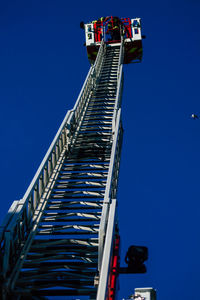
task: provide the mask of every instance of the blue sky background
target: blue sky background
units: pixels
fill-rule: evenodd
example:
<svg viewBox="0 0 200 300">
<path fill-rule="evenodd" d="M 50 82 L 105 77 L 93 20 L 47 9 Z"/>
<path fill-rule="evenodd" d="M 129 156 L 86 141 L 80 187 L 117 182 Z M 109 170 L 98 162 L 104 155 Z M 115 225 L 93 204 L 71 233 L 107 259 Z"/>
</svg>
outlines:
<svg viewBox="0 0 200 300">
<path fill-rule="evenodd" d="M 200 197 L 199 193 L 200 181 L 200 120 L 190 120 L 190 113 L 200 113 L 200 85 L 199 76 L 200 54 L 200 21 L 199 17 L 200 5 L 199 0 L 150 1 L 146 0 L 136 1 L 59 1 L 42 0 L 16 1 L 0 1 L 0 133 L 1 137 L 0 176 L 1 200 L 0 218 L 1 222 L 13 201 L 22 197 L 48 148 L 67 110 L 73 107 L 89 68 L 84 41 L 84 32 L 78 27 L 81 20 L 87 22 L 102 16 L 115 15 L 122 17 L 142 17 L 143 31 L 147 38 L 144 42 L 144 56 L 142 64 L 131 64 L 124 67 L 125 79 L 122 110 L 123 116 L 124 136 L 118 196 L 121 240 L 122 263 L 129 244 L 147 245 L 149 250 L 148 272 L 144 275 L 121 275 L 120 282 L 119 300 L 129 296 L 135 287 L 152 286 L 157 289 L 158 300 L 182 299 L 199 300 L 197 290 L 200 284 L 199 272 L 200 266 L 199 254 L 200 250 Z"/>
</svg>

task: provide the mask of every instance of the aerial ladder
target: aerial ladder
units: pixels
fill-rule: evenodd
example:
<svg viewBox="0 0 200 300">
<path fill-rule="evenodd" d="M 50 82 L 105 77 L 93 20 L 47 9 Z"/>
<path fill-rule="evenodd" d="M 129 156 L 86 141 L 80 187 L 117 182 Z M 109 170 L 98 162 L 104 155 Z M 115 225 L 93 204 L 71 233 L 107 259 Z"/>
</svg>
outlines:
<svg viewBox="0 0 200 300">
<path fill-rule="evenodd" d="M 91 66 L 77 100 L 72 110 L 68 111 L 58 131 L 25 194 L 22 199 L 13 202 L 0 229 L 0 273 L 1 299 L 48 299 L 54 297 L 65 296 L 69 299 L 86 299 L 110 300 L 115 298 L 119 265 L 119 232 L 117 214 L 117 189 L 123 131 L 121 117 L 121 102 L 123 83 L 123 63 L 140 62 L 142 57 L 141 30 L 140 19 L 119 18 L 107 17 L 88 24 L 81 24 L 85 31 L 87 53 Z M 113 36 L 112 31 L 116 23 L 118 32 Z"/>
</svg>

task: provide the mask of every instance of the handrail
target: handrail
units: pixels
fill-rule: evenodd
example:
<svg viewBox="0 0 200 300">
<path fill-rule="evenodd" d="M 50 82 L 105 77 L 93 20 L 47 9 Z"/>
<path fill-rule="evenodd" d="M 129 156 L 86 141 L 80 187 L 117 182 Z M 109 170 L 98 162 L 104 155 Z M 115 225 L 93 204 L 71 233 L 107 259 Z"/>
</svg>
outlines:
<svg viewBox="0 0 200 300">
<path fill-rule="evenodd" d="M 27 236 L 34 224 L 33 220 L 33 216 L 39 204 L 42 197 L 47 194 L 47 190 L 50 182 L 51 177 L 55 175 L 54 172 L 61 156 L 64 156 L 66 151 L 68 151 L 69 146 L 72 141 L 75 126 L 71 126 L 76 124 L 80 121 L 81 115 L 88 98 L 98 79 L 103 59 L 103 54 L 105 49 L 104 44 L 102 40 L 95 64 L 91 66 L 73 109 L 68 111 L 55 136 L 50 146 L 29 186 L 22 199 L 18 201 L 16 201 L 12 204 L 0 229 L 0 243 L 1 259 L 0 263 L 3 267 L 3 277 L 10 268 L 9 262 L 12 256 L 15 257 L 14 252 L 16 248 L 19 253 L 20 251 L 20 246 Z"/>
<path fill-rule="evenodd" d="M 105 50 L 105 45 L 104 47 L 105 44 L 104 39 L 102 39 L 100 47 L 98 52 L 97 57 L 93 66 L 93 68 L 96 68 L 97 64 L 98 66 L 101 61 L 102 61 L 103 57 L 102 55 L 104 50 Z"/>
<path fill-rule="evenodd" d="M 106 186 L 101 217 L 101 219 L 99 231 L 99 238 L 98 259 L 98 270 L 100 271 L 101 267 L 103 252 L 104 244 L 104 240 L 106 232 L 106 228 L 108 219 L 108 217 L 110 202 L 111 195 L 112 189 L 112 180 L 116 161 L 117 157 L 117 147 L 118 141 L 120 137 L 121 113 L 121 109 L 118 110 L 116 125 L 113 141 L 111 153 L 110 163 L 108 172 L 108 176 Z"/>
<path fill-rule="evenodd" d="M 112 255 L 113 241 L 113 237 L 115 224 L 116 208 L 116 199 L 111 199 L 110 209 L 109 214 L 108 223 L 106 232 L 106 236 L 104 249 L 103 253 L 102 264 L 100 272 L 99 284 L 97 292 L 97 296 L 96 300 L 99 300 L 106 299 L 106 295 L 109 277 L 110 271 L 109 273 L 111 259 Z"/>
<path fill-rule="evenodd" d="M 29 186 L 22 199 L 20 202 L 22 203 L 26 203 L 25 202 L 30 195 L 30 194 L 34 187 L 38 178 L 39 178 L 44 168 L 46 163 L 49 159 L 49 158 L 53 151 L 56 144 L 60 138 L 60 136 L 62 133 L 62 131 L 66 125 L 69 125 L 68 122 L 70 115 L 72 112 L 73 111 L 69 110 L 66 115 L 62 123 L 61 123 L 60 127 L 55 136 L 48 150 L 39 167 Z"/>
<path fill-rule="evenodd" d="M 112 129 L 114 133 L 115 125 L 116 125 L 117 111 L 120 106 L 123 84 L 122 86 L 123 78 L 123 68 L 124 50 L 124 40 L 122 35 L 121 40 L 120 50 L 118 66 L 117 77 L 117 88 L 116 99 L 114 109 L 114 113 L 112 121 Z"/>
<path fill-rule="evenodd" d="M 123 64 L 124 56 L 124 38 L 122 35 L 121 37 L 120 52 L 119 56 L 118 69 L 118 78 L 119 76 L 119 69 L 122 64 Z"/>
<path fill-rule="evenodd" d="M 102 261 L 104 245 L 104 241 L 106 233 L 106 228 L 108 220 L 109 208 L 110 204 L 109 199 L 111 198 L 112 186 L 112 181 L 117 155 L 117 145 L 120 134 L 121 114 L 121 110 L 119 107 L 121 99 L 122 91 L 122 80 L 123 70 L 122 72 L 123 64 L 123 55 L 124 47 L 123 42 L 123 38 L 122 36 L 121 41 L 120 51 L 118 64 L 117 81 L 117 90 L 113 116 L 112 122 L 113 142 L 112 146 L 110 163 L 109 168 L 107 181 L 106 186 L 106 190 L 105 192 L 103 205 L 100 225 L 99 232 L 99 236 L 98 259 L 98 270 L 100 271 L 102 265 Z"/>
</svg>

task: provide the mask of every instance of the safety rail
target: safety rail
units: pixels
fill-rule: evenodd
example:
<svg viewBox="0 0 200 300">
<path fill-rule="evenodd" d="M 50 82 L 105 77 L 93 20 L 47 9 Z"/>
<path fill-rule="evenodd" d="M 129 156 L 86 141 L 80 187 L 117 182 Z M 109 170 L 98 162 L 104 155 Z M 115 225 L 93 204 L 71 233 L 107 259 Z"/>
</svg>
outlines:
<svg viewBox="0 0 200 300">
<path fill-rule="evenodd" d="M 96 300 L 98 300 L 107 299 L 107 295 L 108 283 L 110 272 L 111 263 L 112 259 L 113 241 L 114 232 L 115 228 L 116 208 L 117 202 L 116 204 L 116 199 L 111 199 L 110 202 L 110 208 L 109 212 L 108 223 L 106 231 L 106 236 L 104 249 L 103 253 L 101 270 L 100 274 L 99 283 Z"/>
<path fill-rule="evenodd" d="M 120 149 L 119 144 L 120 144 L 119 139 L 123 140 L 122 139 L 121 111 L 120 107 L 121 103 L 121 99 L 123 86 L 123 72 L 124 46 L 124 41 L 122 36 L 121 41 L 119 59 L 118 65 L 117 78 L 117 88 L 116 99 L 114 108 L 114 112 L 112 122 L 113 141 L 111 157 L 107 182 L 106 184 L 106 188 L 103 205 L 102 212 L 100 227 L 99 232 L 99 238 L 98 261 L 98 270 L 101 271 L 103 253 L 106 231 L 108 220 L 110 200 L 107 200 L 111 198 L 111 194 L 113 188 L 112 181 L 111 181 L 115 168 L 115 164 L 119 164 L 120 154 L 118 150 Z M 117 183 L 116 181 L 114 190 L 116 189 Z M 112 195 L 114 197 L 116 195 Z"/>
<path fill-rule="evenodd" d="M 110 199 L 114 198 L 116 197 L 117 187 L 117 177 L 119 170 L 120 156 L 120 152 L 122 140 L 122 135 L 123 131 L 121 121 L 121 109 L 119 109 L 117 115 L 116 125 L 115 130 L 112 147 L 111 153 L 111 157 L 110 162 L 106 187 L 104 198 L 100 224 L 99 233 L 99 237 L 98 260 L 98 269 L 100 273 L 101 271 L 102 262 L 104 247 L 105 249 L 105 240 L 108 221 L 109 212 L 110 208 Z"/>
<path fill-rule="evenodd" d="M 79 119 L 80 116 L 85 105 L 85 99 L 87 99 L 90 93 L 95 86 L 99 75 L 103 59 L 103 54 L 105 50 L 105 47 L 104 40 L 102 40 L 101 43 L 94 65 L 92 65 L 85 80 L 84 84 L 82 88 L 78 98 L 74 106 L 73 111 L 75 112 L 74 114 L 74 118 L 75 120 Z M 89 91 L 88 89 L 89 87 Z"/>
<path fill-rule="evenodd" d="M 121 40 L 120 50 L 118 66 L 117 77 L 118 82 L 117 87 L 116 99 L 115 103 L 114 112 L 112 123 L 112 128 L 113 132 L 114 132 L 116 124 L 117 112 L 119 108 L 121 105 L 121 100 L 123 89 L 123 69 L 124 51 L 124 39 L 122 35 Z"/>
<path fill-rule="evenodd" d="M 4 277 L 12 268 L 19 257 L 24 244 L 31 230 L 35 224 L 36 216 L 38 213 L 37 209 L 40 205 L 41 199 L 47 198 L 54 183 L 56 174 L 55 170 L 58 169 L 58 164 L 61 164 L 60 155 L 64 156 L 67 151 L 68 151 L 74 135 L 75 129 L 81 118 L 81 115 L 88 98 L 95 85 L 99 75 L 103 59 L 104 48 L 104 41 L 102 41 L 95 64 L 90 69 L 73 109 L 68 111 L 56 135 L 29 186 L 22 199 L 14 202 L 11 206 L 3 223 L 0 229 L 0 268 L 2 271 L 1 276 Z"/>
<path fill-rule="evenodd" d="M 103 55 L 105 51 L 105 44 L 104 39 L 102 39 L 101 44 L 101 45 L 98 52 L 97 57 L 96 59 L 93 68 L 94 66 L 94 72 L 96 76 L 96 78 L 98 78 L 101 68 L 101 67 L 103 60 Z"/>
<path fill-rule="evenodd" d="M 69 132 L 70 124 L 69 122 L 72 111 L 68 111 L 58 131 L 45 156 L 27 190 L 24 196 L 21 200 L 14 202 L 9 211 L 1 228 L 0 236 L 1 242 L 1 250 L 2 266 L 3 276 L 5 276 L 7 271 L 9 271 L 9 266 L 13 265 L 14 260 L 18 258 L 21 248 L 29 233 L 34 224 L 34 215 L 41 200 L 45 191 L 47 195 L 46 189 L 55 168 L 60 155 L 68 141 L 69 137 Z"/>
</svg>

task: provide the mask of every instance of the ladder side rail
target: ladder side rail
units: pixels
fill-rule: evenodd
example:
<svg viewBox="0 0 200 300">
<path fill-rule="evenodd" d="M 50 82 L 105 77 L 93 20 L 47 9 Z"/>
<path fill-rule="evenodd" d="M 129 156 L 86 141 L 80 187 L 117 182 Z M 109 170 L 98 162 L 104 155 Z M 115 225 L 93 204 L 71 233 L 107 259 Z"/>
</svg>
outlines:
<svg viewBox="0 0 200 300">
<path fill-rule="evenodd" d="M 12 263 L 9 265 L 13 268 L 10 268 L 7 278 L 6 286 L 12 289 L 14 288 L 16 280 L 18 276 L 24 261 L 29 250 L 32 242 L 37 232 L 37 229 L 48 200 L 48 198 L 53 188 L 65 158 L 66 148 L 64 148 L 62 152 L 55 168 L 50 178 L 48 186 L 46 190 L 42 196 L 38 206 L 32 219 L 32 223 L 29 227 L 28 233 L 23 231 L 20 226 L 27 223 L 26 220 L 26 206 L 21 204 L 21 211 L 22 211 L 21 215 L 22 221 L 18 220 L 18 222 L 11 221 L 7 228 L 7 231 L 10 232 L 11 241 L 10 254 L 10 259 Z M 14 237 L 15 233 L 17 233 L 15 239 Z M 15 243 L 12 242 L 15 241 Z"/>
<path fill-rule="evenodd" d="M 90 83 L 91 81 L 91 72 L 90 71 L 88 79 L 86 83 L 85 88 L 82 94 L 79 98 L 79 104 L 82 100 L 83 103 L 83 98 L 85 98 L 84 102 L 82 106 L 82 110 L 80 114 L 78 120 L 78 115 L 75 116 L 76 111 L 78 107 L 78 104 L 75 111 L 74 110 L 70 111 L 74 113 L 73 115 L 71 114 L 68 121 L 69 125 L 68 128 L 72 129 L 72 126 L 77 128 L 76 129 L 75 133 L 71 140 L 70 148 L 73 147 L 73 144 L 76 139 L 76 135 L 82 121 L 85 109 L 87 106 L 88 99 L 90 98 L 91 92 L 92 91 Z M 17 277 L 18 270 L 22 267 L 23 261 L 30 246 L 30 243 L 32 239 L 33 239 L 36 232 L 36 229 L 39 223 L 40 217 L 41 216 L 36 216 L 35 219 L 33 231 L 32 229 L 25 244 L 25 246 L 21 253 L 24 258 L 20 260 L 18 260 L 16 265 L 12 271 L 12 273 L 10 277 L 9 276 L 8 284 L 11 284 L 13 288 Z M 101 55 L 100 69 L 99 74 L 100 74 L 102 62 L 103 60 L 103 51 Z M 39 208 L 37 214 L 35 215 L 41 215 L 41 208 Z M 84 92 L 86 89 L 90 91 L 88 92 L 86 91 L 85 95 Z M 93 87 L 95 88 L 94 84 Z"/>
<path fill-rule="evenodd" d="M 82 88 L 80 92 L 76 102 L 74 106 L 73 111 L 75 112 L 74 117 L 76 120 L 80 118 L 81 113 L 86 101 L 92 90 L 95 86 L 97 78 L 99 75 L 102 63 L 104 52 L 105 52 L 104 41 L 102 40 L 95 63 L 93 66 L 91 66 Z"/>
<path fill-rule="evenodd" d="M 123 134 L 122 122 L 120 120 L 119 137 L 117 142 L 116 157 L 115 162 L 113 170 L 112 182 L 111 191 L 111 198 L 117 198 L 117 193 L 118 183 L 120 167 L 121 153 L 122 146 Z"/>
<path fill-rule="evenodd" d="M 121 40 L 120 51 L 119 57 L 118 70 L 118 77 L 119 75 L 119 68 L 121 64 L 122 66 L 124 59 L 124 38 L 125 37 L 121 36 Z"/>
<path fill-rule="evenodd" d="M 9 270 L 8 261 L 8 257 L 11 257 L 11 250 L 17 248 L 15 242 L 16 239 L 18 246 L 22 241 L 21 236 L 17 235 L 15 240 L 12 240 L 12 248 L 10 244 L 11 242 L 10 236 L 14 237 L 13 232 L 22 232 L 16 229 L 19 225 L 25 223 L 29 225 L 29 227 L 21 226 L 25 231 L 21 234 L 26 237 L 28 233 L 33 225 L 31 221 L 35 211 L 36 210 L 44 191 L 49 182 L 51 176 L 61 153 L 66 143 L 70 144 L 70 135 L 73 135 L 73 130 L 79 119 L 87 99 L 93 87 L 93 81 L 92 74 L 95 67 L 91 67 L 89 71 L 80 93 L 73 109 L 68 111 L 55 137 L 48 150 L 24 196 L 16 205 L 21 204 L 15 210 L 18 208 L 17 214 L 12 208 L 12 213 L 9 211 L 0 229 L 1 247 L 2 259 L 3 261 L 5 256 L 5 261 L 1 264 L 8 267 L 4 267 L 4 274 L 6 274 L 6 269 Z M 95 66 L 98 72 L 95 73 L 100 73 L 99 69 L 101 68 L 103 58 L 104 42 L 102 41 L 97 62 Z M 10 253 L 7 251 L 5 255 L 5 244 L 7 250 L 10 248 Z M 4 234 L 8 232 L 8 226 L 10 234 Z M 25 215 L 26 222 L 22 217 Z"/>
<path fill-rule="evenodd" d="M 112 258 L 112 253 L 114 238 L 115 222 L 116 224 L 115 218 L 116 220 L 116 199 L 112 199 L 111 201 L 108 219 L 108 223 L 106 231 L 106 236 L 104 249 L 103 254 L 101 271 L 100 272 L 100 276 L 96 300 L 106 300 L 106 296 L 108 288 L 108 283 Z"/>
<path fill-rule="evenodd" d="M 78 99 L 74 107 L 73 112 L 75 108 L 78 112 L 73 115 L 73 126 L 76 130 L 76 133 L 75 133 L 70 145 L 70 151 L 73 151 L 73 148 L 75 144 L 77 136 L 84 118 L 93 91 L 94 91 L 98 83 L 98 78 L 99 78 L 103 62 L 105 50 L 105 45 L 103 40 L 102 40 L 95 63 L 90 69 L 89 73 L 86 79 L 88 81 L 86 82 L 85 83 L 85 87 L 84 91 L 81 91 L 78 97 Z"/>
<path fill-rule="evenodd" d="M 120 65 L 119 70 L 119 75 L 117 87 L 116 100 L 115 102 L 114 113 L 112 121 L 112 128 L 113 134 L 116 126 L 116 121 L 118 109 L 119 109 L 121 105 L 121 101 L 123 89 L 123 65 Z"/>
<path fill-rule="evenodd" d="M 37 197 L 39 193 L 41 197 L 41 195 L 48 183 L 47 178 L 47 173 L 49 178 L 52 174 L 53 168 L 51 168 L 53 163 L 54 168 L 59 156 L 58 154 L 62 152 L 64 145 L 63 140 L 66 141 L 67 139 L 67 132 L 65 127 L 68 127 L 68 122 L 69 116 L 71 113 L 70 109 L 66 115 L 56 135 L 39 167 L 22 199 L 20 200 L 20 204 L 24 204 L 29 201 L 31 196 L 32 197 L 32 202 L 31 200 L 32 208 L 33 209 L 36 203 L 35 202 L 39 200 L 35 197 Z M 3 224 L 5 228 L 9 223 L 11 219 L 15 215 L 13 215 L 9 217 L 10 213 L 9 211 L 7 215 Z M 41 180 L 42 182 L 42 188 L 41 185 Z M 33 198 L 33 194 L 35 194 Z"/>
<path fill-rule="evenodd" d="M 116 122 L 117 112 L 117 111 L 121 104 L 121 100 L 123 88 L 123 69 L 124 51 L 124 41 L 123 37 L 121 37 L 121 41 L 120 50 L 118 66 L 117 77 L 118 80 L 117 87 L 116 99 L 114 109 L 114 114 L 112 122 L 112 127 L 114 132 Z"/>
<path fill-rule="evenodd" d="M 123 64 L 123 54 L 124 56 L 123 49 L 123 36 L 121 39 L 120 53 L 119 56 L 118 68 L 117 87 L 117 89 L 116 98 L 113 117 L 112 122 L 113 133 L 114 137 L 110 163 L 108 177 L 106 185 L 106 189 L 105 193 L 101 219 L 99 233 L 99 239 L 98 260 L 98 269 L 100 272 L 101 266 L 103 249 L 104 245 L 105 234 L 106 230 L 107 222 L 109 207 L 108 208 L 109 202 L 107 200 L 112 190 L 111 186 L 112 184 L 112 180 L 114 173 L 115 158 L 117 157 L 116 153 L 117 153 L 116 149 L 118 137 L 116 139 L 116 133 L 119 134 L 120 118 L 121 113 L 121 109 L 119 109 L 119 104 L 121 100 L 122 92 L 122 78 L 123 70 L 122 72 Z M 117 121 L 117 117 L 119 116 L 118 123 Z"/>
<path fill-rule="evenodd" d="M 62 144 L 62 148 L 60 142 L 62 140 L 66 141 L 67 139 L 67 133 L 66 129 L 68 124 L 68 120 L 71 113 L 70 109 L 66 115 L 60 127 L 49 148 L 36 173 L 22 199 L 20 200 L 20 204 L 24 204 L 29 200 L 35 190 L 35 195 L 39 188 L 40 182 L 43 178 L 43 185 L 44 183 L 42 190 L 44 190 L 48 182 L 47 183 L 46 174 L 46 170 L 48 170 L 48 177 L 50 177 L 52 173 L 52 171 L 49 165 L 52 165 L 53 157 L 54 156 L 55 156 L 57 146 L 59 148 L 59 152 L 61 152 L 64 145 Z M 15 214 L 11 214 L 10 209 L 7 214 L 1 227 L 7 227 L 10 222 L 14 215 Z M 40 194 L 42 194 L 41 187 L 40 189 Z M 34 199 L 31 201 L 34 202 Z M 12 203 L 11 208 L 13 205 Z M 17 203 L 14 204 L 17 205 Z M 55 164 L 56 160 L 54 163 Z"/>
<path fill-rule="evenodd" d="M 56 135 L 47 152 L 27 190 L 23 198 L 18 201 L 14 201 L 9 210 L 5 218 L 1 227 L 0 235 L 1 269 L 5 278 L 6 273 L 10 268 L 9 263 L 9 259 L 13 260 L 15 256 L 17 260 L 17 254 L 22 243 L 27 237 L 30 230 L 33 225 L 32 218 L 34 214 L 40 199 L 47 185 L 52 174 L 60 153 L 63 151 L 64 143 L 67 139 L 67 132 L 66 128 L 68 124 L 68 120 L 71 113 L 71 111 L 68 111 Z M 17 253 L 15 252 L 17 248 Z"/>
<path fill-rule="evenodd" d="M 80 93 L 79 94 L 78 98 L 72 111 L 74 112 L 74 116 L 73 114 L 72 118 L 73 121 L 74 123 L 75 128 L 77 124 L 82 112 L 82 110 L 85 104 L 85 102 L 91 92 L 91 91 L 93 87 L 93 80 L 92 75 L 93 67 L 91 67 L 85 81 Z"/>
<path fill-rule="evenodd" d="M 59 154 L 61 153 L 63 149 L 65 144 L 60 145 L 60 141 L 64 139 L 65 143 L 67 139 L 67 130 L 66 130 L 69 126 L 68 122 L 69 118 L 73 111 L 69 110 L 66 115 L 61 125 L 52 142 L 48 150 L 31 182 L 21 201 L 21 203 L 25 203 L 30 196 L 31 194 L 34 190 L 39 192 L 39 181 L 40 181 L 45 178 L 44 177 L 44 173 L 46 173 L 46 168 L 47 170 L 47 176 L 50 177 L 57 162 L 59 158 Z M 40 198 L 42 193 L 48 182 L 46 178 L 45 177 L 46 182 L 43 181 L 45 184 L 40 192 Z M 57 153 L 57 148 L 59 149 L 59 153 Z M 49 167 L 50 163 L 52 166 L 52 168 Z"/>
<path fill-rule="evenodd" d="M 117 152 L 117 146 L 120 136 L 121 115 L 121 109 L 119 109 L 118 112 L 116 126 L 112 147 L 111 153 L 111 157 L 110 161 L 108 174 L 105 192 L 103 203 L 101 218 L 99 230 L 99 237 L 98 258 L 98 270 L 100 271 L 101 269 L 102 259 L 104 244 L 105 237 L 109 211 L 110 201 L 109 201 L 112 190 L 112 182 L 114 170 L 115 162 L 116 164 Z"/>
<path fill-rule="evenodd" d="M 105 46 L 104 39 L 102 39 L 100 47 L 98 52 L 97 57 L 93 66 L 93 75 L 96 79 L 99 76 L 102 64 L 105 51 Z"/>
</svg>

